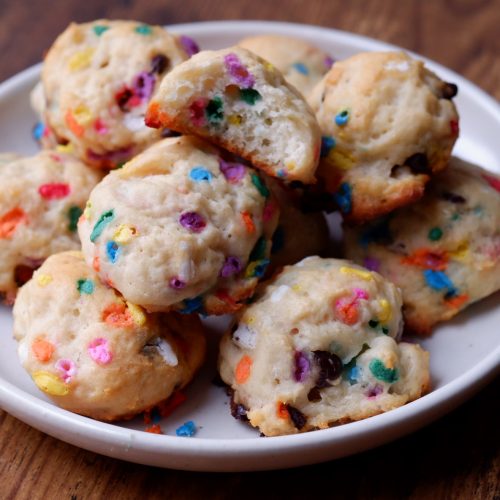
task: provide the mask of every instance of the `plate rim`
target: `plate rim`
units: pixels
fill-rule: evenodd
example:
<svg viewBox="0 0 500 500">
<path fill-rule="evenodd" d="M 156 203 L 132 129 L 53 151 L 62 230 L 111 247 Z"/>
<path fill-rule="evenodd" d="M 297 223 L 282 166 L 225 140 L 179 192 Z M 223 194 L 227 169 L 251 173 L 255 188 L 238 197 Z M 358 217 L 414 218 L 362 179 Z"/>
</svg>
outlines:
<svg viewBox="0 0 500 500">
<path fill-rule="evenodd" d="M 471 396 L 500 372 L 500 344 L 488 356 L 458 377 L 417 400 L 385 413 L 363 420 L 319 431 L 261 439 L 257 436 L 246 438 L 210 438 L 196 437 L 185 439 L 169 435 L 153 435 L 145 432 L 98 421 L 67 411 L 26 392 L 0 376 L 0 406 L 19 419 L 57 438 L 84 448 L 96 451 L 97 446 L 83 445 L 77 440 L 90 431 L 93 440 L 111 448 L 104 452 L 100 447 L 98 452 L 134 462 L 152 463 L 125 456 L 120 452 L 131 446 L 137 452 L 153 452 L 169 458 L 169 453 L 190 456 L 194 453 L 204 452 L 204 458 L 225 456 L 225 460 L 246 454 L 259 455 L 266 452 L 273 452 L 281 457 L 304 447 L 319 446 L 324 450 L 350 440 L 362 441 L 375 432 L 392 431 L 390 439 L 382 439 L 379 444 L 387 442 L 422 426 L 450 411 Z M 330 28 L 305 24 L 256 20 L 234 21 L 229 20 L 174 24 L 166 27 L 173 32 L 185 32 L 196 39 L 196 30 L 203 30 L 203 36 L 223 30 L 236 30 L 242 28 L 242 36 L 254 32 L 296 33 L 299 37 L 307 34 L 313 37 L 318 35 L 363 50 L 403 50 L 424 61 L 435 71 L 450 76 L 475 100 L 500 124 L 500 104 L 483 90 L 451 69 L 406 49 L 361 35 Z M 11 93 L 17 93 L 17 86 L 26 85 L 39 75 L 42 63 L 38 63 L 12 76 L 0 84 L 0 100 L 4 100 Z M 212 468 L 188 465 L 180 468 L 191 470 L 226 470 L 220 467 Z M 70 426 L 69 431 L 55 432 L 52 428 Z M 241 465 L 230 470 L 253 470 L 249 467 Z M 355 452 L 372 446 L 361 445 Z M 175 467 L 170 459 L 165 467 Z M 298 459 L 297 464 L 312 463 Z M 45 419 L 36 416 L 41 410 Z"/>
</svg>

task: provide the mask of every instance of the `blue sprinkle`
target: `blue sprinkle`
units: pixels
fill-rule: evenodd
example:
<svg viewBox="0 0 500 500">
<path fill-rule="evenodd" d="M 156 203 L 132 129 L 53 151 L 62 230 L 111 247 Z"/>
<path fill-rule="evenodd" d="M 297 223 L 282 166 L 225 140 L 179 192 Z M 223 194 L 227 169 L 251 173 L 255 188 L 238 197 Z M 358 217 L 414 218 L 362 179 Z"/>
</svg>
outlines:
<svg viewBox="0 0 500 500">
<path fill-rule="evenodd" d="M 279 169 L 277 173 L 278 177 L 281 178 L 285 178 L 287 177 L 287 173 L 285 169 Z"/>
<path fill-rule="evenodd" d="M 93 281 L 88 279 L 78 279 L 77 282 L 76 287 L 80 294 L 83 293 L 90 295 L 94 292 L 95 287 Z"/>
<path fill-rule="evenodd" d="M 339 191 L 332 196 L 339 207 L 341 212 L 344 214 L 350 213 L 352 209 L 352 189 L 349 183 L 345 182 L 340 185 Z"/>
<path fill-rule="evenodd" d="M 43 136 L 45 130 L 45 126 L 43 122 L 39 121 L 33 126 L 32 133 L 33 138 L 37 141 L 40 141 Z"/>
<path fill-rule="evenodd" d="M 298 62 L 296 63 L 295 63 L 291 66 L 294 68 L 300 73 L 304 75 L 308 75 L 309 73 L 309 71 L 306 65 L 302 63 Z"/>
<path fill-rule="evenodd" d="M 116 242 L 111 240 L 106 243 L 106 253 L 109 260 L 112 264 L 114 264 L 118 258 L 121 252 L 121 248 Z"/>
<path fill-rule="evenodd" d="M 323 136 L 321 140 L 321 148 L 320 155 L 322 158 L 328 156 L 331 150 L 335 147 L 336 143 L 335 139 L 333 137 L 327 136 Z"/>
<path fill-rule="evenodd" d="M 338 126 L 342 126 L 346 125 L 349 119 L 349 111 L 347 110 L 341 110 L 335 117 L 335 122 Z"/>
<path fill-rule="evenodd" d="M 356 366 L 351 367 L 347 374 L 348 380 L 351 385 L 353 385 L 357 383 L 361 377 L 361 370 L 358 366 L 354 365 Z"/>
<path fill-rule="evenodd" d="M 191 437 L 196 433 L 197 429 L 195 423 L 192 421 L 188 421 L 183 424 L 183 425 L 176 429 L 176 435 L 180 437 Z"/>
<path fill-rule="evenodd" d="M 203 300 L 201 296 L 200 296 L 189 299 L 184 299 L 183 303 L 185 307 L 183 309 L 179 310 L 180 313 L 185 314 L 190 314 L 196 312 L 202 312 L 203 302 Z"/>
<path fill-rule="evenodd" d="M 193 181 L 197 182 L 206 181 L 210 182 L 213 176 L 211 172 L 208 170 L 200 166 L 196 167 L 194 167 L 190 172 L 189 176 Z"/>
<path fill-rule="evenodd" d="M 253 272 L 253 277 L 261 278 L 264 275 L 267 268 L 270 262 L 270 260 L 266 259 L 261 259 L 255 266 Z"/>
<path fill-rule="evenodd" d="M 445 273 L 441 271 L 437 271 L 428 269 L 423 271 L 424 277 L 426 282 L 428 286 L 435 290 L 439 291 L 446 290 L 447 297 L 451 297 L 456 295 L 457 291 L 451 280 Z"/>
<path fill-rule="evenodd" d="M 285 238 L 284 230 L 282 226 L 281 225 L 276 228 L 276 229 L 272 237 L 272 244 L 271 253 L 274 254 L 282 250 L 284 246 Z"/>
</svg>

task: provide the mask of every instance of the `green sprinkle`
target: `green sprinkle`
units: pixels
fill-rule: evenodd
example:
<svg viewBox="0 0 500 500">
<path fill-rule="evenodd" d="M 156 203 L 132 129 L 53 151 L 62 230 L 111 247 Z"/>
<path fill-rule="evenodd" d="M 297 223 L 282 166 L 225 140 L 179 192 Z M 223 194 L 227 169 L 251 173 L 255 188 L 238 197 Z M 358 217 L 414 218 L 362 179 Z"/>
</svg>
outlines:
<svg viewBox="0 0 500 500">
<path fill-rule="evenodd" d="M 437 241 L 442 238 L 443 232 L 440 227 L 434 227 L 429 231 L 428 236 L 429 240 L 433 241 Z"/>
<path fill-rule="evenodd" d="M 452 221 L 456 221 L 457 220 L 461 218 L 459 217 L 461 217 L 459 213 L 454 213 L 451 218 Z"/>
<path fill-rule="evenodd" d="M 265 258 L 267 246 L 266 241 L 264 237 L 261 237 L 257 242 L 251 252 L 249 258 L 249 262 L 261 260 Z"/>
<path fill-rule="evenodd" d="M 382 327 L 382 333 L 386 335 L 390 334 L 389 333 L 389 329 L 386 327 Z"/>
<path fill-rule="evenodd" d="M 100 36 L 106 31 L 110 29 L 109 26 L 100 25 L 97 25 L 93 26 L 93 28 L 94 33 L 98 36 Z"/>
<path fill-rule="evenodd" d="M 82 293 L 87 294 L 89 295 L 93 293 L 95 287 L 93 281 L 88 279 L 78 279 L 77 282 L 76 287 L 78 291 L 82 294 Z"/>
<path fill-rule="evenodd" d="M 269 197 L 269 191 L 265 184 L 264 184 L 262 180 L 258 175 L 254 173 L 254 174 L 251 175 L 252 182 L 262 196 L 266 198 Z"/>
<path fill-rule="evenodd" d="M 379 323 L 377 320 L 370 320 L 368 324 L 369 324 L 369 327 L 374 329 L 377 328 L 377 327 Z"/>
<path fill-rule="evenodd" d="M 110 223 L 114 218 L 114 210 L 112 209 L 102 214 L 95 225 L 90 236 L 90 241 L 93 242 L 100 236 L 104 229 L 106 225 Z"/>
<path fill-rule="evenodd" d="M 208 122 L 212 124 L 217 124 L 221 122 L 224 116 L 223 107 L 223 102 L 220 96 L 216 96 L 208 102 L 205 111 L 207 118 Z"/>
<path fill-rule="evenodd" d="M 248 89 L 240 89 L 240 98 L 246 103 L 250 105 L 254 105 L 256 102 L 262 98 L 261 94 L 256 90 L 251 88 L 246 88 Z"/>
<path fill-rule="evenodd" d="M 152 27 L 146 24 L 141 24 L 143 25 L 140 25 L 135 28 L 135 32 L 142 35 L 150 35 L 152 32 Z"/>
<path fill-rule="evenodd" d="M 76 206 L 70 206 L 69 210 L 67 215 L 69 220 L 68 229 L 69 231 L 74 232 L 77 230 L 77 224 L 80 217 L 83 212 L 83 211 L 80 207 Z"/>
<path fill-rule="evenodd" d="M 383 362 L 379 359 L 374 359 L 369 363 L 369 368 L 373 376 L 377 379 L 387 383 L 395 383 L 398 379 L 398 374 L 397 369 L 386 368 Z"/>
</svg>

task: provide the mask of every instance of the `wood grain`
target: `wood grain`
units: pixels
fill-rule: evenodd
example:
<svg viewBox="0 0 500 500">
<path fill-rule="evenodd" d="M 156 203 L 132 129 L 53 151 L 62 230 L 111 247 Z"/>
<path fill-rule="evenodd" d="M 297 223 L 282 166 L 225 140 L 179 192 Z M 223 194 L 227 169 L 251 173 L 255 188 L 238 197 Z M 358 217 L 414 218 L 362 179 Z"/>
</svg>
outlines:
<svg viewBox="0 0 500 500">
<path fill-rule="evenodd" d="M 358 456 L 296 470 L 245 474 L 208 474 L 173 471 L 131 464 L 97 455 L 71 446 L 43 434 L 0 411 L 0 499 L 29 499 L 160 498 L 164 499 L 303 498 L 325 497 L 329 498 L 374 499 L 426 498 L 435 499 L 500 499 L 500 462 L 498 424 L 498 397 L 500 384 L 497 380 L 469 402 L 436 423 L 404 439 Z M 339 0 L 211 1 L 110 0 L 105 2 L 97 0 L 53 0 L 49 2 L 21 0 L 1 0 L 0 6 L 0 81 L 40 60 L 45 50 L 70 21 L 89 21 L 100 17 L 141 19 L 146 22 L 162 24 L 223 19 L 264 19 L 316 24 L 354 32 L 390 42 L 425 55 L 461 73 L 498 99 L 500 95 L 500 0 L 441 0 L 437 1 L 401 0 L 355 0 L 348 3 Z"/>
</svg>

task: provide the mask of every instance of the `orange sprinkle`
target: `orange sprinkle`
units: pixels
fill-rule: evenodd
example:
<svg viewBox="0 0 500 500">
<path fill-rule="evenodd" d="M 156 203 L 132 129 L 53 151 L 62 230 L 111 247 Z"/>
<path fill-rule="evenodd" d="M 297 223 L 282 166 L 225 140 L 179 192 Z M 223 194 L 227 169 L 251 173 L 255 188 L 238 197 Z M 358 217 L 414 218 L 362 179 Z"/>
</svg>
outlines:
<svg viewBox="0 0 500 500">
<path fill-rule="evenodd" d="M 106 307 L 103 311 L 102 316 L 102 320 L 106 323 L 114 327 L 129 327 L 134 325 L 134 322 L 132 316 L 126 307 L 124 303 L 113 303 Z"/>
<path fill-rule="evenodd" d="M 151 433 L 158 434 L 162 434 L 162 431 L 160 425 L 156 424 L 155 424 L 148 427 L 145 430 L 145 431 Z"/>
<path fill-rule="evenodd" d="M 93 268 L 96 272 L 100 272 L 100 260 L 98 255 L 96 255 L 93 260 Z"/>
<path fill-rule="evenodd" d="M 351 301 L 341 299 L 336 302 L 335 307 L 336 311 L 336 315 L 341 321 L 347 325 L 353 325 L 357 322 L 359 318 L 359 314 L 355 299 Z"/>
<path fill-rule="evenodd" d="M 147 110 L 145 118 L 145 123 L 148 127 L 157 128 L 162 128 L 168 126 L 170 121 L 168 115 L 164 112 L 159 110 L 160 106 L 158 102 L 151 102 Z"/>
<path fill-rule="evenodd" d="M 402 263 L 408 265 L 413 265 L 427 269 L 438 270 L 442 271 L 446 270 L 448 262 L 448 256 L 446 252 L 435 251 L 428 249 L 422 248 L 416 250 L 410 255 L 401 260 Z"/>
<path fill-rule="evenodd" d="M 255 227 L 251 214 L 250 214 L 246 211 L 240 213 L 242 217 L 248 233 L 254 233 L 255 231 Z"/>
<path fill-rule="evenodd" d="M 445 300 L 445 304 L 449 307 L 455 309 L 459 309 L 465 302 L 469 300 L 469 296 L 467 294 L 464 294 Z"/>
<path fill-rule="evenodd" d="M 65 120 L 68 127 L 77 137 L 81 137 L 84 134 L 85 128 L 77 122 L 70 109 L 68 109 L 65 116 Z"/>
<path fill-rule="evenodd" d="M 288 419 L 289 417 L 289 413 L 285 403 L 278 401 L 277 404 L 277 414 L 278 418 L 284 419 Z"/>
<path fill-rule="evenodd" d="M 229 295 L 226 289 L 221 289 L 215 292 L 215 296 L 223 302 L 233 306 L 237 304 L 236 303 L 234 299 Z"/>
<path fill-rule="evenodd" d="M 237 384 L 243 384 L 247 381 L 250 376 L 251 372 L 251 368 L 253 363 L 252 359 L 247 355 L 244 355 L 239 361 L 235 371 L 235 376 Z"/>
<path fill-rule="evenodd" d="M 17 226 L 22 223 L 27 223 L 27 215 L 20 207 L 16 207 L 11 210 L 0 217 L 0 239 L 9 238 L 13 235 L 16 230 Z"/>
<path fill-rule="evenodd" d="M 170 416 L 176 408 L 186 401 L 187 397 L 185 394 L 180 391 L 177 391 L 166 401 L 159 403 L 158 407 L 160 414 L 163 418 Z"/>
<path fill-rule="evenodd" d="M 34 354 L 37 359 L 42 362 L 48 362 L 52 355 L 55 350 L 55 346 L 51 343 L 43 339 L 38 339 L 33 342 L 31 347 Z"/>
</svg>

